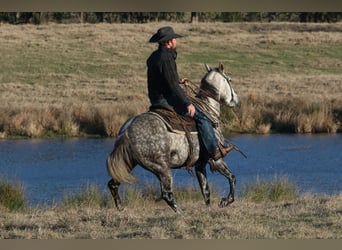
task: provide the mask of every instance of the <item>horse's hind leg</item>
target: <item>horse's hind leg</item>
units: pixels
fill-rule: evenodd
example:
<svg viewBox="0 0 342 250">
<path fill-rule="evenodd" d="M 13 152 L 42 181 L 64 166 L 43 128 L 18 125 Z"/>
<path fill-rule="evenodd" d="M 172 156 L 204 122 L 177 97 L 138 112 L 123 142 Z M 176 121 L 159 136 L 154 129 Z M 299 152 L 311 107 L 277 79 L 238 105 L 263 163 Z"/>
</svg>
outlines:
<svg viewBox="0 0 342 250">
<path fill-rule="evenodd" d="M 121 206 L 121 199 L 119 193 L 119 189 L 120 183 L 116 181 L 113 179 L 111 179 L 108 183 L 108 188 L 109 188 L 112 195 L 114 199 L 115 205 L 118 210 L 122 210 L 123 208 Z"/>
</svg>

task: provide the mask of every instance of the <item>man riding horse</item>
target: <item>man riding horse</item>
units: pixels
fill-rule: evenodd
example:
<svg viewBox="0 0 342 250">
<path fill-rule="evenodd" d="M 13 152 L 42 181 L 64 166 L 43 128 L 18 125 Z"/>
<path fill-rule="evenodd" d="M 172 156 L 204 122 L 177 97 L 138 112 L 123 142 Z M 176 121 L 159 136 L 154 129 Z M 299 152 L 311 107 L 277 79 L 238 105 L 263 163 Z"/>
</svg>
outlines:
<svg viewBox="0 0 342 250">
<path fill-rule="evenodd" d="M 232 149 L 237 149 L 234 145 L 227 147 L 223 147 L 224 141 L 219 124 L 221 103 L 234 108 L 240 101 L 232 86 L 230 77 L 226 75 L 222 64 L 217 68 L 212 68 L 206 65 L 207 71 L 203 77 L 198 91 L 193 91 L 195 96 L 187 96 L 180 85 L 176 64 L 176 38 L 181 37 L 175 33 L 171 27 L 162 27 L 149 41 L 159 43 L 158 49 L 151 54 L 147 61 L 148 71 L 148 83 L 149 97 L 152 103 L 150 110 L 155 112 L 146 112 L 129 118 L 120 128 L 112 151 L 108 157 L 106 162 L 108 173 L 113 178 L 107 183 L 117 208 L 122 210 L 122 204 L 118 187 L 123 183 L 133 183 L 137 179 L 130 173 L 138 165 L 155 174 L 160 183 L 161 197 L 175 212 L 181 212 L 177 205 L 173 189 L 173 176 L 171 170 L 184 167 L 194 169 L 206 205 L 210 205 L 210 190 L 206 170 L 206 163 L 209 162 L 211 171 L 217 171 L 228 179 L 230 190 L 227 196 L 220 198 L 219 207 L 226 207 L 234 201 L 236 180 L 223 158 Z M 180 113 L 175 117 L 171 116 L 170 120 L 188 120 L 184 117 L 191 119 L 190 125 L 196 122 L 199 133 L 193 133 L 181 122 L 185 134 L 172 131 L 166 121 L 169 117 L 159 115 L 160 110 L 173 114 Z M 157 109 L 162 106 L 167 109 Z"/>
<path fill-rule="evenodd" d="M 150 38 L 149 42 L 154 43 L 158 43 L 158 49 L 151 54 L 147 60 L 148 95 L 151 103 L 151 105 L 160 105 L 160 104 L 172 106 L 177 113 L 184 116 L 189 116 L 195 119 L 200 141 L 207 153 L 207 159 L 211 158 L 216 161 L 224 156 L 234 149 L 234 145 L 225 146 L 218 142 L 214 132 L 213 123 L 202 111 L 191 102 L 179 84 L 185 84 L 187 80 L 186 78 L 180 79 L 178 74 L 176 62 L 177 52 L 176 50 L 177 42 L 176 38 L 183 37 L 180 35 L 175 33 L 172 27 L 167 26 L 161 28 Z"/>
</svg>

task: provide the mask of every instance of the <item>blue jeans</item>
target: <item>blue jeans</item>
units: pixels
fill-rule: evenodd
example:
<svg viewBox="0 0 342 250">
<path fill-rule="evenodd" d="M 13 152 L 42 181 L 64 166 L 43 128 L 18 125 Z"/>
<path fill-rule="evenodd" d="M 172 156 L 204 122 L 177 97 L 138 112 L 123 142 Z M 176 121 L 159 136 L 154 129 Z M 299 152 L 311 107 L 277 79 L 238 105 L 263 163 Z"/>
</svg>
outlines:
<svg viewBox="0 0 342 250">
<path fill-rule="evenodd" d="M 196 122 L 197 127 L 199 135 L 199 138 L 201 142 L 204 146 L 206 150 L 209 155 L 209 157 L 213 155 L 218 149 L 218 144 L 213 127 L 212 123 L 208 117 L 202 112 L 198 109 L 196 107 L 196 111 L 194 117 L 193 117 Z"/>
</svg>

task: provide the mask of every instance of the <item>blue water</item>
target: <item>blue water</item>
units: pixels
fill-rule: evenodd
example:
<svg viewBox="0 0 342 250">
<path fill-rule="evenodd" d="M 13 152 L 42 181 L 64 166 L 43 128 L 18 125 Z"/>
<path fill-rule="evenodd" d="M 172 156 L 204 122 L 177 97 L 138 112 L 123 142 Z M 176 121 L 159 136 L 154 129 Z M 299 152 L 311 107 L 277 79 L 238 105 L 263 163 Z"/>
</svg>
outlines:
<svg viewBox="0 0 342 250">
<path fill-rule="evenodd" d="M 58 201 L 67 194 L 78 192 L 83 188 L 90 185 L 95 185 L 104 190 L 110 177 L 108 176 L 105 164 L 106 159 L 113 147 L 114 139 L 33 139 L 29 140 L 0 140 L 0 177 L 17 180 L 23 185 L 30 204 L 50 204 Z M 245 159 L 235 150 L 226 157 L 226 161 L 237 179 L 237 190 L 238 194 L 243 186 L 256 178 L 263 180 L 271 179 L 276 176 L 285 177 L 296 184 L 301 193 L 336 194 L 342 192 L 342 170 L 341 166 L 342 158 L 340 151 L 342 147 L 342 135 L 281 135 L 240 135 L 231 139 L 249 158 Z M 197 180 L 185 170 L 181 169 L 173 170 L 174 186 L 197 186 Z M 228 181 L 218 173 L 211 173 L 208 167 L 208 179 L 211 186 L 224 195 L 228 190 Z M 138 166 L 133 172 L 139 181 L 139 185 L 158 183 L 154 175 Z"/>
</svg>

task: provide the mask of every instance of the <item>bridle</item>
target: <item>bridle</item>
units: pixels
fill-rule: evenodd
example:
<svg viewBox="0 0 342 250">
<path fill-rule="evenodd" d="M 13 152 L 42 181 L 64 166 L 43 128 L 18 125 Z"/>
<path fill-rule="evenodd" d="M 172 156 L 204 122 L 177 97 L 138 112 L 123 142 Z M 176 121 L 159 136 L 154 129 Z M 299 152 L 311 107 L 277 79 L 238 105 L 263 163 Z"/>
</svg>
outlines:
<svg viewBox="0 0 342 250">
<path fill-rule="evenodd" d="M 227 74 L 226 76 L 223 72 L 217 71 L 215 71 L 225 78 L 227 82 L 230 89 L 231 95 L 231 100 L 234 100 L 233 89 L 231 85 L 231 79 Z M 224 103 L 223 105 L 225 105 Z"/>
<path fill-rule="evenodd" d="M 227 106 L 227 104 L 221 101 L 215 94 L 208 90 L 200 88 L 199 84 L 193 82 L 189 80 L 187 82 L 191 84 L 185 84 L 186 90 L 188 93 L 187 89 L 189 88 L 192 92 L 194 94 L 198 97 L 201 98 L 205 97 L 209 97 L 216 101 L 219 104 Z M 234 97 L 233 93 L 233 89 L 231 85 L 231 78 L 223 73 L 219 71 L 213 70 L 211 70 L 211 71 L 207 73 L 203 79 L 206 78 L 207 75 L 213 71 L 214 71 L 222 76 L 227 82 L 230 89 L 231 95 L 231 99 L 232 101 Z M 208 84 L 208 83 L 202 80 L 201 83 L 204 84 L 202 83 Z M 195 86 L 199 91 L 196 91 L 193 86 Z"/>
<path fill-rule="evenodd" d="M 185 85 L 185 90 L 188 96 L 191 100 L 195 106 L 201 107 L 201 111 L 206 114 L 208 118 L 213 122 L 214 128 L 218 126 L 221 119 L 220 115 L 216 112 L 220 112 L 215 108 L 216 107 L 207 102 L 203 99 L 210 98 L 220 105 L 228 106 L 227 104 L 223 102 L 211 91 L 210 92 L 210 88 L 206 89 L 201 88 L 199 83 L 195 83 L 187 79 L 187 83 L 183 85 Z M 232 99 L 233 101 L 233 93 L 232 88 L 230 83 L 231 79 L 220 72 L 212 69 L 204 76 L 201 82 L 201 84 L 206 84 L 210 86 L 207 82 L 203 80 L 207 77 L 210 72 L 214 71 L 222 76 L 226 79 L 231 91 Z M 191 91 L 193 93 L 188 93 Z"/>
</svg>

